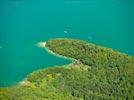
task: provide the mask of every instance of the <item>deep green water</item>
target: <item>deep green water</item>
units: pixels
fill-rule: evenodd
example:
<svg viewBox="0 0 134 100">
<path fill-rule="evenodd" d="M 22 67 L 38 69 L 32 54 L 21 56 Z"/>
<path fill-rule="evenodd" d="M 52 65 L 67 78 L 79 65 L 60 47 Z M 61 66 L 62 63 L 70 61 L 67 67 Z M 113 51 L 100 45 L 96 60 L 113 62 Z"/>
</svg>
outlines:
<svg viewBox="0 0 134 100">
<path fill-rule="evenodd" d="M 22 1 L 10 1 L 4 0 L 6 1 L 0 1 L 0 86 L 8 86 L 14 84 L 23 79 L 30 73 L 35 70 L 49 66 L 66 64 L 70 62 L 64 59 L 59 58 L 49 54 L 42 49 L 36 46 L 37 43 L 41 41 L 45 41 L 51 38 L 62 37 L 68 37 L 81 39 L 115 49 L 130 55 L 134 55 L 134 45 L 133 47 L 134 39 L 134 4 L 133 0 L 106 0 L 108 1 L 102 0 L 82 1 L 56 1 L 38 1 L 34 0 L 32 3 L 32 0 L 26 1 L 28 0 Z"/>
</svg>

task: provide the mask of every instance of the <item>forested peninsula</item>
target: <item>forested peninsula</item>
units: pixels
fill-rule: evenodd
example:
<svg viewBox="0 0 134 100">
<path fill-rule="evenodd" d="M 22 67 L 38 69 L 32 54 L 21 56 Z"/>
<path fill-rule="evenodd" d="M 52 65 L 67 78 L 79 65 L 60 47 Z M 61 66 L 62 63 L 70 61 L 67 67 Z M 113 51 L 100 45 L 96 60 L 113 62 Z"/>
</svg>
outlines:
<svg viewBox="0 0 134 100">
<path fill-rule="evenodd" d="M 48 49 L 51 54 L 56 54 L 60 56 L 72 59 L 72 63 L 67 65 L 60 66 L 46 67 L 46 68 L 35 71 L 27 76 L 25 80 L 14 86 L 7 87 L 3 88 L 0 88 L 0 99 L 3 100 L 133 100 L 134 98 L 134 57 L 110 48 L 108 48 L 97 45 L 81 40 L 77 39 L 65 38 L 57 38 L 53 39 L 50 39 L 46 41 L 42 48 Z"/>
</svg>

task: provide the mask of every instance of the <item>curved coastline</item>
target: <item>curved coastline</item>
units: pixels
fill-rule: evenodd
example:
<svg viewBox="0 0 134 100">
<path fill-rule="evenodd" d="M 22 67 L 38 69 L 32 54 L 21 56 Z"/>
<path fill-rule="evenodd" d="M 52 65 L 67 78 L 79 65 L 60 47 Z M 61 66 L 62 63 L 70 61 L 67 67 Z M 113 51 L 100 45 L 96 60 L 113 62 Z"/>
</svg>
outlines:
<svg viewBox="0 0 134 100">
<path fill-rule="evenodd" d="M 72 62 L 77 61 L 76 59 L 64 56 L 54 53 L 54 52 L 46 47 L 46 42 L 42 42 L 42 41 L 38 43 L 37 42 L 37 46 L 43 48 L 44 49 L 49 53 L 57 57 L 59 57 L 65 59 L 66 59 Z M 28 79 L 26 78 L 25 78 L 19 82 L 18 85 L 21 86 L 25 86 L 30 85 L 30 82 L 26 80 Z M 71 62 L 71 64 L 72 64 L 72 63 Z"/>
<path fill-rule="evenodd" d="M 88 99 L 92 98 L 103 99 L 118 99 L 118 97 L 122 99 L 125 99 L 129 97 L 131 98 L 129 99 L 133 98 L 133 85 L 132 81 L 133 77 L 133 57 L 132 59 L 127 56 L 118 54 L 119 53 L 114 52 L 110 49 L 102 50 L 97 50 L 97 52 L 91 52 L 94 50 L 102 47 L 95 48 L 91 45 L 90 47 L 85 46 L 85 44 L 77 44 L 77 42 L 82 42 L 78 40 L 76 41 L 68 40 L 64 42 L 64 40 L 58 41 L 58 42 L 54 40 L 55 41 L 40 42 L 35 46 L 41 47 L 42 51 L 46 50 L 45 52 L 52 55 L 66 59 L 72 63 L 60 66 L 54 65 L 56 67 L 50 68 L 44 68 L 37 71 L 34 71 L 28 75 L 25 79 L 21 81 L 17 84 L 12 87 L 0 88 L 0 98 L 2 98 L 2 100 L 6 100 L 3 98 L 14 98 L 15 100 L 22 99 L 32 99 L 34 98 L 38 100 L 39 99 L 48 99 L 53 100 L 51 99 L 55 98 L 55 100 L 61 100 L 65 98 L 65 100 L 79 99 L 85 99 L 85 97 L 90 97 L 86 99 Z M 70 57 L 72 57 L 77 58 L 76 55 L 72 56 L 68 56 L 74 53 L 74 52 L 68 48 L 72 48 L 76 53 L 79 48 L 80 49 L 80 51 L 83 46 L 84 48 L 87 52 L 84 54 L 83 50 L 78 52 L 77 54 L 83 55 L 82 57 L 77 59 L 77 60 Z M 88 56 L 92 58 L 94 60 L 93 64 L 84 63 L 80 62 L 82 59 L 90 61 L 90 59 L 84 59 L 85 56 L 85 58 L 91 53 L 94 55 L 92 55 Z M 73 45 L 69 44 L 64 44 L 67 43 L 70 41 L 74 44 Z M 60 43 L 63 42 L 63 45 L 57 45 Z M 97 58 L 98 56 L 100 53 L 100 57 L 99 59 Z M 75 49 L 77 46 L 79 47 L 77 50 Z M 60 48 L 62 46 L 64 47 L 64 49 Z M 97 57 L 94 54 L 95 54 L 98 53 Z M 99 64 L 96 60 L 100 61 Z M 59 52 L 55 50 L 59 50 L 61 52 Z M 61 51 L 65 50 L 66 52 Z M 69 52 L 67 51 L 66 50 L 70 50 Z M 55 48 L 51 48 L 51 46 L 53 47 Z M 92 51 L 88 51 L 88 50 L 92 50 Z M 109 56 L 104 56 L 107 55 Z M 82 92 L 85 91 L 87 92 Z"/>
<path fill-rule="evenodd" d="M 46 47 L 46 43 L 48 43 L 44 41 L 43 43 L 42 41 L 38 43 L 37 46 L 43 48 L 49 53 L 55 56 L 69 60 L 73 62 L 74 61 L 78 61 L 76 59 L 64 56 L 57 54 L 48 48 Z"/>
</svg>

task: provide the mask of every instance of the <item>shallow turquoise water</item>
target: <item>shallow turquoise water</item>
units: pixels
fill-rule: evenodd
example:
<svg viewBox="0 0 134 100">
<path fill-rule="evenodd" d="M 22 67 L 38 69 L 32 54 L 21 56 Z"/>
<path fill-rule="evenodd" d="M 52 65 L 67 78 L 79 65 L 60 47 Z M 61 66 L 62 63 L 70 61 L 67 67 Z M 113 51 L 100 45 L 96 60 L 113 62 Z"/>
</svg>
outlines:
<svg viewBox="0 0 134 100">
<path fill-rule="evenodd" d="M 54 1 L 33 1 L 34 2 L 28 1 L 0 1 L 0 86 L 8 86 L 14 84 L 23 79 L 31 72 L 38 69 L 43 68 L 46 66 L 60 65 L 70 63 L 70 61 L 56 57 L 47 53 L 47 52 L 40 48 L 35 45 L 41 41 L 45 41 L 51 38 L 62 37 L 68 37 L 81 39 L 98 44 L 115 49 L 130 55 L 134 55 L 134 47 L 132 43 L 134 43 L 134 4 L 133 0 L 113 0 L 107 1 L 103 0 L 101 1 L 97 0 L 91 1 L 61 1 L 54 2 Z"/>
</svg>

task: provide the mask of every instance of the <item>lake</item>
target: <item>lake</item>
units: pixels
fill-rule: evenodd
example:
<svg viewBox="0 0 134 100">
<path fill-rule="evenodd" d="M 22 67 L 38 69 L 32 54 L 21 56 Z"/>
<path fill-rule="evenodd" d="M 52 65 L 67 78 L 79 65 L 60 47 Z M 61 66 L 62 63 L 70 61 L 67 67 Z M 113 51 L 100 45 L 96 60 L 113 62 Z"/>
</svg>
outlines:
<svg viewBox="0 0 134 100">
<path fill-rule="evenodd" d="M 0 2 L 0 85 L 1 87 L 5 86 L 9 86 L 17 83 L 22 80 L 30 73 L 36 70 L 43 68 L 47 66 L 61 65 L 70 63 L 70 61 L 55 56 L 50 54 L 43 49 L 38 47 L 36 44 L 41 41 L 46 41 L 51 38 L 63 37 L 68 38 L 75 38 L 80 39 L 100 45 L 118 50 L 122 52 L 130 55 L 134 55 L 134 45 L 133 47 L 134 39 L 134 2 L 130 0 L 111 0 L 107 1 L 103 0 L 101 1 L 97 0 L 91 1 L 85 1 L 81 0 L 77 1 L 66 0 L 66 1 L 62 0 L 58 1 L 40 1 L 32 0 L 34 1 L 29 0 L 19 1 L 16 0 L 12 1 L 4 0 Z"/>
</svg>

